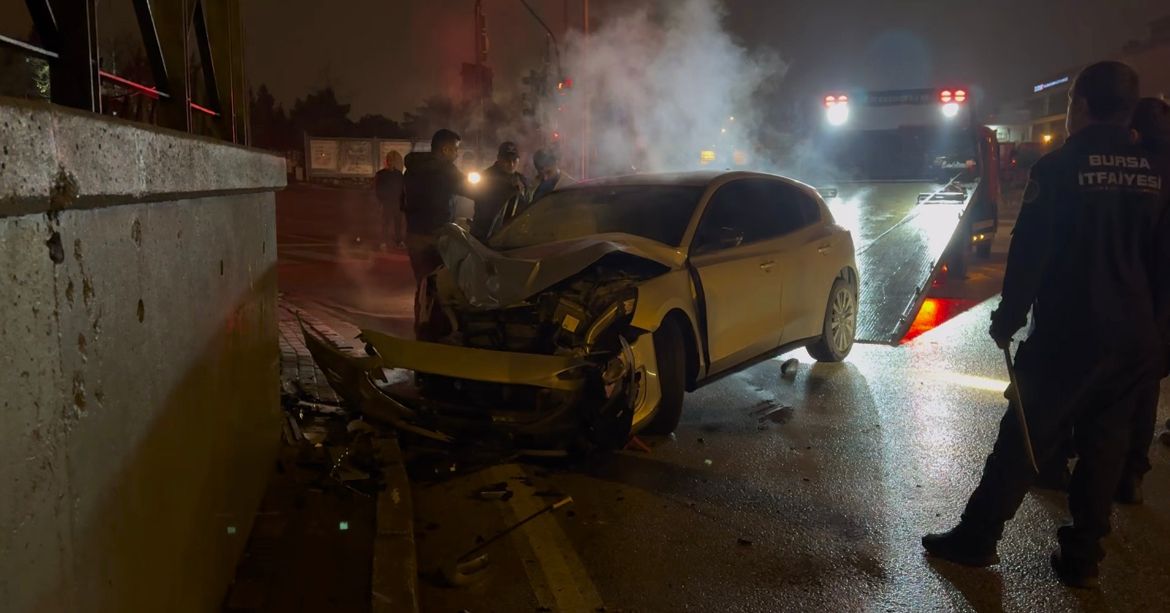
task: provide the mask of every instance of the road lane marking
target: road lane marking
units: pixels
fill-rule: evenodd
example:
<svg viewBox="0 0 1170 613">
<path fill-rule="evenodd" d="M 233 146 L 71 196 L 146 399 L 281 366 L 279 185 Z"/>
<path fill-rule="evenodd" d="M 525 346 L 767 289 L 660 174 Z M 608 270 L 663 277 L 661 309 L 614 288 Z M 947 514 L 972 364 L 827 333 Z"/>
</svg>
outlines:
<svg viewBox="0 0 1170 613">
<path fill-rule="evenodd" d="M 604 604 L 583 563 L 577 555 L 568 537 L 552 514 L 546 513 L 514 532 L 511 540 L 518 545 L 531 551 L 534 564 L 525 561 L 524 566 L 540 605 L 562 612 L 592 612 L 603 608 Z M 525 492 L 518 492 L 506 504 L 512 524 L 544 508 L 549 502 Z M 506 465 L 489 468 L 493 480 L 515 483 L 515 478 L 528 478 L 520 465 Z"/>
<path fill-rule="evenodd" d="M 938 381 L 981 390 L 1003 393 L 1006 389 L 1009 383 L 1008 381 L 990 378 L 947 371 L 932 371 L 926 373 L 926 377 Z"/>
</svg>

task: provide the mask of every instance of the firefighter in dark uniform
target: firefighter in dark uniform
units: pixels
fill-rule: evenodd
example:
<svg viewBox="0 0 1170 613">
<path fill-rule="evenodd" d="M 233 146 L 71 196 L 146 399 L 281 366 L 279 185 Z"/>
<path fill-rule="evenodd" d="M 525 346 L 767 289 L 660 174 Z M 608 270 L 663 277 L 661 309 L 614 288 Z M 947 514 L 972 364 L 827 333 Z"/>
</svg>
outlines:
<svg viewBox="0 0 1170 613">
<path fill-rule="evenodd" d="M 1010 347 L 1013 335 L 1025 325 L 1031 308 L 1034 323 L 1016 355 L 1017 384 L 1037 462 L 1048 460 L 1071 429 L 1079 459 L 1070 483 L 1069 504 L 1073 522 L 1058 531 L 1059 549 L 1051 555 L 1052 566 L 1066 586 L 1087 587 L 1094 585 L 1103 551 L 1099 541 L 1109 533 L 1112 499 L 1122 475 L 1133 415 L 1164 373 L 1166 356 L 1155 307 L 1156 284 L 1170 277 L 1155 257 L 1156 237 L 1167 207 L 1167 182 L 1159 162 L 1132 141 L 1129 122 L 1138 100 L 1138 77 L 1130 67 L 1117 62 L 1101 62 L 1082 70 L 1071 89 L 1067 126 L 1070 137 L 1061 148 L 1043 157 L 1033 168 L 1013 234 L 999 308 L 992 315 L 991 336 L 1001 348 Z M 998 563 L 997 542 L 1035 479 L 1014 404 L 1010 402 L 979 484 L 968 501 L 959 524 L 948 532 L 928 535 L 921 540 L 929 555 L 970 566 L 985 566 Z"/>
<path fill-rule="evenodd" d="M 1149 460 L 1149 450 L 1156 426 L 1159 391 L 1158 385 L 1149 390 L 1149 396 L 1141 402 L 1134 416 L 1130 446 L 1126 459 L 1125 468 L 1114 499 L 1118 503 L 1134 505 L 1143 503 L 1142 483 L 1144 476 L 1152 467 Z M 1141 147 L 1151 156 L 1151 161 L 1160 160 L 1166 170 L 1166 174 L 1170 174 L 1170 104 L 1158 98 L 1143 98 L 1139 102 L 1134 113 L 1131 127 Z M 1041 466 L 1036 487 L 1062 491 L 1067 489 L 1070 478 L 1068 460 L 1075 455 L 1071 434 L 1065 445 L 1065 452 L 1056 454 L 1045 464 Z M 1170 336 L 1170 324 L 1162 322 L 1164 336 Z M 1167 363 L 1170 367 L 1170 345 L 1167 349 Z M 1158 303 L 1166 306 L 1167 299 L 1163 299 Z"/>
</svg>

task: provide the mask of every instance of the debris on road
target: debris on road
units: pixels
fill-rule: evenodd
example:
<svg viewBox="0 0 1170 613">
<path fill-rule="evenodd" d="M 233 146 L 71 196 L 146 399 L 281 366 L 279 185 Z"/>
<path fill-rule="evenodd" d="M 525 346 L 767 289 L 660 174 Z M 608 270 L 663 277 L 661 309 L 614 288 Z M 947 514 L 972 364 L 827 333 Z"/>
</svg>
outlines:
<svg viewBox="0 0 1170 613">
<path fill-rule="evenodd" d="M 779 405 L 757 415 L 760 422 L 769 421 L 780 424 L 786 423 L 793 417 L 794 413 L 793 407 L 784 405 Z"/>
<path fill-rule="evenodd" d="M 641 451 L 645 453 L 651 453 L 652 449 L 643 441 L 638 436 L 631 436 L 623 450 L 632 450 Z"/>
<path fill-rule="evenodd" d="M 795 358 L 790 358 L 782 363 L 780 368 L 782 377 L 788 379 L 794 379 L 799 369 L 799 361 Z"/>
<path fill-rule="evenodd" d="M 753 541 L 742 537 L 737 539 L 737 544 L 741 546 L 749 546 L 753 545 Z"/>
<path fill-rule="evenodd" d="M 475 497 L 481 500 L 492 500 L 505 501 L 509 500 L 513 497 L 514 493 L 508 486 L 507 482 L 499 482 L 483 487 L 476 491 Z"/>
<path fill-rule="evenodd" d="M 440 570 L 443 577 L 451 586 L 456 587 L 469 583 L 472 576 L 485 569 L 489 563 L 487 555 L 482 553 L 487 547 L 540 516 L 552 511 L 560 509 L 573 503 L 573 499 L 570 495 L 565 497 L 538 510 L 485 540 L 477 539 L 477 545 L 448 564 L 444 565 Z"/>
<path fill-rule="evenodd" d="M 710 459 L 706 459 L 705 458 L 704 463 L 707 466 L 711 466 L 713 465 L 713 461 Z"/>
</svg>

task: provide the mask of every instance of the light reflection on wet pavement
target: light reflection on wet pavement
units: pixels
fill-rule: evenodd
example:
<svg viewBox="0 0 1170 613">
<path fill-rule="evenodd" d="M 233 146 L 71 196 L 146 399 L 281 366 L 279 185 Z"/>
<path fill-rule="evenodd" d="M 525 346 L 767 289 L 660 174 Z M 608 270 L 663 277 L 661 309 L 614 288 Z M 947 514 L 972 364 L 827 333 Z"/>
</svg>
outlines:
<svg viewBox="0 0 1170 613">
<path fill-rule="evenodd" d="M 1063 495 L 1031 493 L 1001 544 L 1002 564 L 990 570 L 974 571 L 924 559 L 918 540 L 925 532 L 951 527 L 976 482 L 1005 405 L 1001 356 L 984 333 L 992 303 L 985 303 L 900 347 L 859 346 L 843 365 L 816 365 L 800 351 L 801 367 L 794 381 L 780 378 L 780 361 L 771 361 L 689 395 L 683 421 L 674 438 L 652 441 L 652 453 L 625 451 L 580 467 L 522 465 L 535 483 L 515 486 L 518 498 L 551 489 L 575 496 L 575 513 L 555 518 L 608 610 L 779 611 L 831 607 L 841 610 L 1159 610 L 1170 595 L 1170 551 L 1164 546 L 1170 536 L 1170 450 L 1154 443 L 1145 507 L 1118 509 L 1100 593 L 1077 594 L 1056 584 L 1046 560 L 1066 511 Z M 419 488 L 415 512 L 442 527 L 419 542 L 422 568 L 454 544 L 504 527 L 498 513 L 487 510 L 505 503 L 468 500 L 467 485 L 457 482 Z M 471 588 L 441 589 L 425 584 L 423 601 L 440 610 L 485 610 L 471 601 L 488 596 L 495 610 L 532 610 L 543 603 L 523 570 L 525 555 L 505 547 L 495 553 L 498 563 Z M 794 407 L 786 423 L 763 422 L 752 412 L 763 404 Z M 1170 412 L 1163 401 L 1161 420 Z M 528 543 L 521 534 L 512 543 Z"/>
</svg>

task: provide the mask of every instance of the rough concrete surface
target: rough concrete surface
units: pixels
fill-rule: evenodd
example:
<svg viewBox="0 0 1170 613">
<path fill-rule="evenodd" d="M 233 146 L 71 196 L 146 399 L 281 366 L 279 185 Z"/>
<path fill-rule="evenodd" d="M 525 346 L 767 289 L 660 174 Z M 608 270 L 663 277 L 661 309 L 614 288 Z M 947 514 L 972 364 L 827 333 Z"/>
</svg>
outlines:
<svg viewBox="0 0 1170 613">
<path fill-rule="evenodd" d="M 248 191 L 270 191 L 284 187 L 286 170 L 283 158 L 222 142 L 140 124 L 70 110 L 42 103 L 0 98 L 0 217 L 68 208 L 84 208 L 97 205 Z"/>
<path fill-rule="evenodd" d="M 269 190 L 283 182 L 283 169 L 268 155 L 43 105 L 0 102 L 0 431 L 6 435 L 0 459 L 0 609 L 7 611 L 202 611 L 217 607 L 245 539 L 271 466 L 279 434 L 274 203 L 271 193 L 231 193 Z"/>
</svg>

